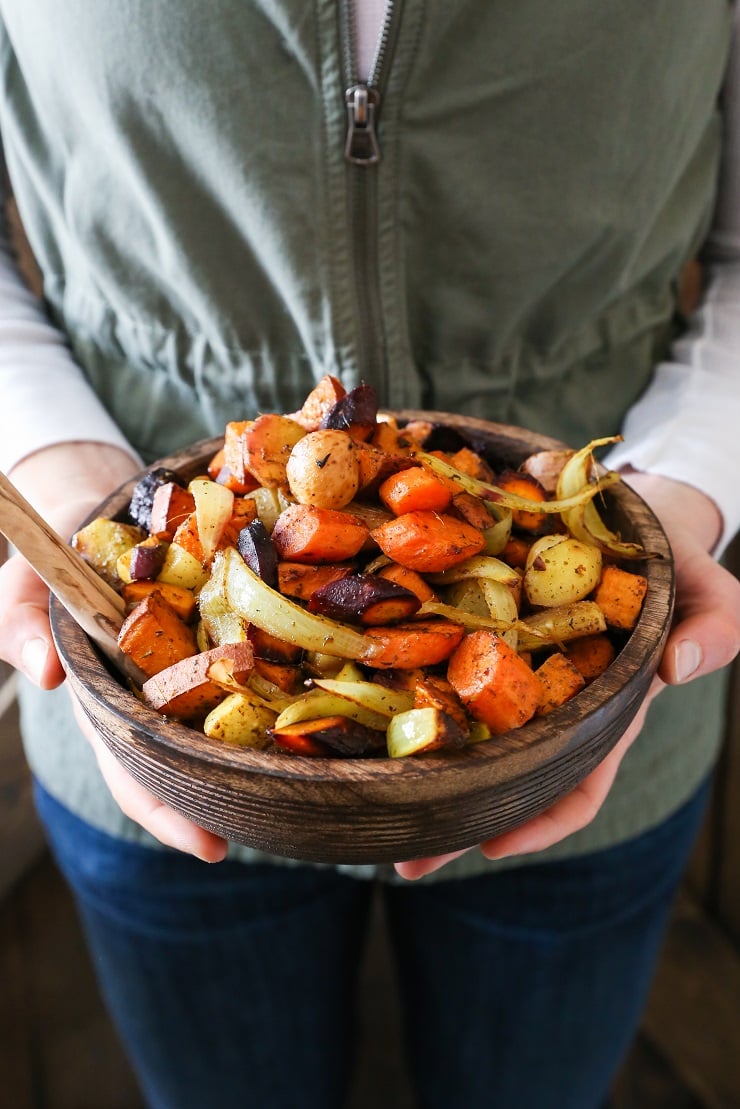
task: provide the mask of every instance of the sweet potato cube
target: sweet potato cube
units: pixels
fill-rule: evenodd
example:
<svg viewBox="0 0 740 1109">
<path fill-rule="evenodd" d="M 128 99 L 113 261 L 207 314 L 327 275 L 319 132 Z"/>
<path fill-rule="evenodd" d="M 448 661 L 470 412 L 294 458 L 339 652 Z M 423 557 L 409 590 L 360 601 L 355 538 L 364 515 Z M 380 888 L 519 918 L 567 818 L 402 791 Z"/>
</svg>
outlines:
<svg viewBox="0 0 740 1109">
<path fill-rule="evenodd" d="M 603 613 L 607 623 L 610 627 L 628 630 L 634 627 L 639 617 L 647 590 L 647 579 L 642 575 L 627 571 L 612 565 L 603 567 L 601 579 L 594 593 L 594 600 Z"/>
<path fill-rule="evenodd" d="M 229 660 L 232 664 L 232 670 L 235 681 L 244 681 L 253 668 L 253 654 L 251 646 L 247 641 L 236 643 L 224 644 L 181 660 L 173 665 L 149 678 L 142 687 L 143 698 L 151 708 L 165 715 L 184 720 L 190 720 L 203 717 L 226 697 L 230 691 L 209 676 L 209 668 L 218 660 Z"/>
<path fill-rule="evenodd" d="M 243 483 L 252 477 L 247 472 L 245 462 L 245 442 L 244 438 L 247 430 L 254 421 L 230 421 L 225 425 L 223 456 L 223 465 L 227 467 L 236 483 Z"/>
<path fill-rule="evenodd" d="M 438 709 L 454 720 L 466 735 L 469 731 L 469 721 L 464 708 L 457 694 L 448 680 L 435 675 L 423 677 L 414 688 L 414 708 L 432 707 Z"/>
<path fill-rule="evenodd" d="M 614 659 L 616 654 L 615 647 L 607 635 L 602 633 L 598 633 L 577 638 L 566 645 L 564 653 L 576 667 L 588 683 L 605 671 Z"/>
<path fill-rule="evenodd" d="M 474 451 L 467 447 L 463 447 L 450 456 L 449 461 L 459 471 L 480 480 L 491 482 L 494 477 L 493 471 L 486 461 Z"/>
<path fill-rule="evenodd" d="M 482 499 L 470 493 L 464 491 L 453 495 L 452 500 L 453 510 L 464 520 L 481 531 L 485 531 L 493 526 L 495 521 Z"/>
<path fill-rule="evenodd" d="M 289 414 L 291 419 L 302 426 L 307 431 L 314 431 L 319 429 L 325 416 L 333 409 L 337 402 L 346 395 L 346 391 L 340 380 L 334 376 L 326 374 L 320 380 L 307 396 L 300 410 Z"/>
<path fill-rule="evenodd" d="M 143 580 L 129 582 L 123 586 L 122 593 L 124 599 L 131 608 L 154 592 L 160 593 L 163 598 L 183 620 L 188 621 L 194 614 L 196 602 L 194 592 L 190 589 L 158 581 Z"/>
<path fill-rule="evenodd" d="M 492 631 L 482 629 L 467 635 L 449 658 L 447 678 L 472 717 L 486 724 L 495 736 L 521 726 L 534 716 L 540 702 L 542 685 L 525 661 L 500 637 Z"/>
<path fill-rule="evenodd" d="M 168 482 L 158 487 L 153 497 L 150 530 L 151 535 L 164 540 L 171 541 L 179 525 L 183 523 L 195 509 L 195 502 L 191 492 L 174 482 Z"/>
<path fill-rule="evenodd" d="M 267 413 L 250 422 L 242 436 L 244 468 L 263 486 L 269 488 L 276 488 L 287 483 L 286 465 L 293 447 L 306 433 L 305 428 L 288 417 L 272 413 Z M 239 475 L 235 475 L 240 482 L 245 479 Z"/>
<path fill-rule="evenodd" d="M 536 715 L 545 715 L 569 700 L 584 688 L 587 683 L 577 668 L 563 653 L 553 653 L 534 672 L 541 684 L 542 691 Z"/>
<path fill-rule="evenodd" d="M 121 650 L 133 660 L 142 672 L 151 677 L 181 660 L 197 654 L 196 635 L 158 591 L 153 591 L 132 610 L 125 620 L 119 632 L 118 643 Z"/>
</svg>

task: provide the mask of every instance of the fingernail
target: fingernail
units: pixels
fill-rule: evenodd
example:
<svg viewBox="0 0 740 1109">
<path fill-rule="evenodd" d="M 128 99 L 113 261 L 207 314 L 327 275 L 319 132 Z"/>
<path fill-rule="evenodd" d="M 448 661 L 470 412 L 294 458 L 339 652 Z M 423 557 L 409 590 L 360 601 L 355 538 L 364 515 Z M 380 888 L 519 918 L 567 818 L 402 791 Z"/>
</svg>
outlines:
<svg viewBox="0 0 740 1109">
<path fill-rule="evenodd" d="M 679 682 L 687 681 L 698 669 L 702 661 L 702 652 L 700 646 L 693 640 L 683 640 L 678 645 L 675 652 L 675 665 L 676 677 Z"/>
<path fill-rule="evenodd" d="M 38 684 L 42 679 L 49 652 L 49 644 L 41 638 L 35 638 L 26 642 L 22 650 L 21 660 L 24 673 L 33 681 Z"/>
</svg>

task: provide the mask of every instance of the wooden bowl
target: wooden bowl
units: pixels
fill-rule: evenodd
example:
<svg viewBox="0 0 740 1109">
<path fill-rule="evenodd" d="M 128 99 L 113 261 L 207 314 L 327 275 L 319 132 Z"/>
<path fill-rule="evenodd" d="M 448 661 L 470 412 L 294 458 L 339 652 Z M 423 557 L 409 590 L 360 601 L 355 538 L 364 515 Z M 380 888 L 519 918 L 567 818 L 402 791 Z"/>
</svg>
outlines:
<svg viewBox="0 0 740 1109">
<path fill-rule="evenodd" d="M 519 825 L 567 794 L 601 762 L 631 722 L 657 668 L 670 624 L 675 589 L 669 543 L 651 510 L 628 486 L 620 484 L 606 494 L 608 519 L 614 529 L 662 556 L 637 565 L 649 581 L 641 619 L 609 669 L 564 706 L 509 733 L 460 751 L 402 759 L 317 759 L 225 746 L 148 709 L 128 690 L 59 602 L 52 600 L 52 626 L 63 665 L 84 710 L 118 760 L 153 794 L 198 824 L 230 840 L 282 856 L 324 863 L 379 863 L 400 861 L 467 848 Z M 429 419 L 462 431 L 501 465 L 514 466 L 535 450 L 563 447 L 557 441 L 512 427 L 443 413 L 406 411 L 396 414 L 400 420 Z M 188 478 L 202 471 L 222 441 L 210 439 L 159 462 Z M 124 517 L 133 486 L 132 480 L 107 499 L 93 515 Z"/>
</svg>

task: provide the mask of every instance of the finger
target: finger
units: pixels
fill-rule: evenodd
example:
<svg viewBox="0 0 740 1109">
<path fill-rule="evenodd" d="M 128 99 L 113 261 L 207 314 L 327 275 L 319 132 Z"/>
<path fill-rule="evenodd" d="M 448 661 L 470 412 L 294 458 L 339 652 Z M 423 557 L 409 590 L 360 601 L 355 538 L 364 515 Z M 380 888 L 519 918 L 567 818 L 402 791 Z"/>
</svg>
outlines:
<svg viewBox="0 0 740 1109">
<path fill-rule="evenodd" d="M 485 858 L 493 860 L 515 855 L 524 855 L 545 850 L 587 826 L 599 812 L 612 786 L 622 760 L 641 730 L 650 704 L 664 685 L 660 680 L 654 679 L 649 692 L 628 729 L 603 761 L 572 791 L 544 812 L 519 827 L 487 841 L 480 846 Z"/>
<path fill-rule="evenodd" d="M 659 672 L 663 680 L 671 684 L 678 684 L 709 673 L 730 663 L 740 650 L 740 583 L 736 578 L 707 555 L 700 553 L 682 563 L 677 572 L 677 619 L 668 639 Z"/>
<path fill-rule="evenodd" d="M 394 864 L 394 868 L 399 875 L 408 880 L 415 880 L 440 869 L 447 864 L 467 853 L 468 849 L 448 853 L 443 855 L 414 860 L 406 861 Z"/>
<path fill-rule="evenodd" d="M 23 673 L 35 684 L 44 689 L 56 688 L 64 679 L 64 672 L 55 649 L 50 627 L 48 609 L 48 590 L 44 584 L 19 555 L 13 555 L 0 569 L 0 656 L 13 667 Z"/>
<path fill-rule="evenodd" d="M 228 842 L 223 838 L 200 827 L 162 802 L 137 782 L 119 762 L 87 719 L 77 699 L 73 697 L 75 713 L 79 726 L 92 746 L 102 775 L 114 799 L 124 814 L 165 845 L 194 856 L 206 862 L 218 862 L 223 860 L 227 852 Z"/>
</svg>

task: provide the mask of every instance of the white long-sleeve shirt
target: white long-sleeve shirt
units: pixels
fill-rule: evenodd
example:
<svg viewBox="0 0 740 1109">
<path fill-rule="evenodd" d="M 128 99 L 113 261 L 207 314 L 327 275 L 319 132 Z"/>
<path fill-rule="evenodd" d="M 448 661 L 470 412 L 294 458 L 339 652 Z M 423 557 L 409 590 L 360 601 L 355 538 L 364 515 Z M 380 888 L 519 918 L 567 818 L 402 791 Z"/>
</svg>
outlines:
<svg viewBox="0 0 740 1109">
<path fill-rule="evenodd" d="M 708 265 L 705 293 L 685 335 L 674 345 L 671 360 L 658 365 L 652 383 L 629 412 L 623 429 L 624 441 L 603 461 L 613 468 L 628 466 L 692 484 L 713 498 L 723 517 L 723 534 L 716 550 L 718 554 L 740 528 L 740 497 L 736 480 L 740 462 L 740 123 L 740 11 L 735 11 L 732 52 L 724 88 L 726 133 L 718 204 L 706 252 Z M 117 445 L 134 453 L 88 384 L 59 331 L 55 329 L 20 277 L 9 244 L 0 240 L 0 469 L 7 472 L 21 459 L 38 450 L 57 443 L 85 440 Z M 386 0 L 363 0 L 356 4 L 359 73 L 369 73 Z"/>
</svg>

